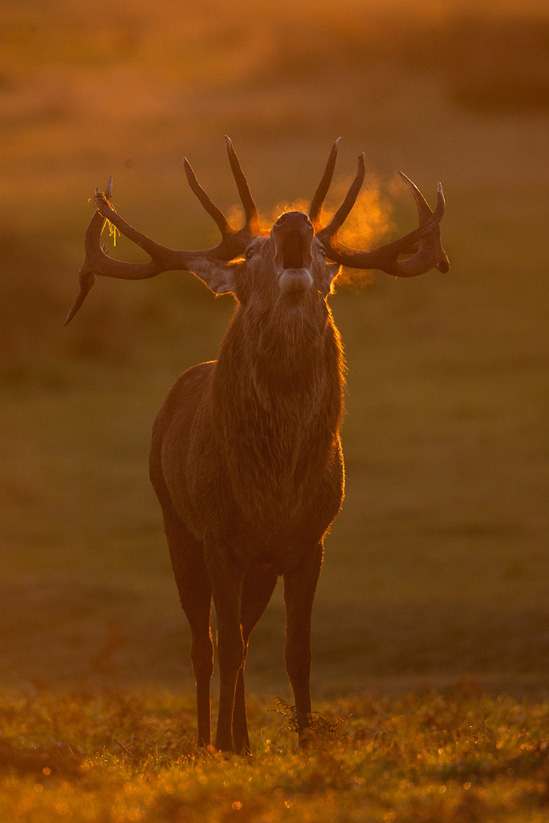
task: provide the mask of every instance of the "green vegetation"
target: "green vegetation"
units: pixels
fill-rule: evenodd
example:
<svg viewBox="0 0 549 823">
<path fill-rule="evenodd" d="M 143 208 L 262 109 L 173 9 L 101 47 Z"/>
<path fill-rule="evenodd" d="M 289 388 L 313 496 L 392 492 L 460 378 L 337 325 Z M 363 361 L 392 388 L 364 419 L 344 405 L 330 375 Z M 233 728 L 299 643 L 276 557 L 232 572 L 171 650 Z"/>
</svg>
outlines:
<svg viewBox="0 0 549 823">
<path fill-rule="evenodd" d="M 547 18 L 528 17 L 526 4 L 511 16 L 475 15 L 439 4 L 438 13 L 386 15 L 355 0 L 341 4 L 279 1 L 267 12 L 243 3 L 204 2 L 184 15 L 175 0 L 47 4 L 8 0 L 1 11 L 3 47 L 0 53 L 0 169 L 5 197 L 0 213 L 0 500 L 0 641 L 2 657 L 0 729 L 0 817 L 16 821 L 219 820 L 354 820 L 416 823 L 533 823 L 547 818 L 548 476 L 547 308 L 546 237 L 549 218 Z M 349 481 L 345 507 L 330 536 L 314 614 L 314 699 L 327 718 L 348 718 L 307 753 L 297 752 L 287 719 L 271 711 L 290 696 L 282 663 L 283 613 L 279 591 L 252 638 L 248 667 L 255 755 L 247 761 L 194 752 L 194 720 L 187 629 L 178 605 L 157 505 L 147 479 L 148 439 L 153 416 L 180 370 L 213 356 L 233 308 L 229 297 L 217 301 L 189 275 L 173 273 L 144 283 L 99 282 L 70 327 L 61 325 L 75 295 L 92 192 L 114 174 L 114 202 L 126 219 L 164 244 L 190 248 L 215 241 L 215 230 L 185 185 L 181 156 L 186 153 L 213 200 L 229 212 L 237 198 L 224 153 L 223 134 L 231 134 L 266 224 L 281 204 L 311 197 L 333 139 L 343 134 L 336 180 L 346 184 L 363 149 L 371 166 L 359 223 L 349 228 L 372 245 L 413 227 L 413 209 L 394 172 L 403 168 L 433 202 L 437 179 L 443 180 L 448 205 L 442 228 L 452 272 L 403 281 L 346 272 L 332 306 L 345 344 L 349 375 L 344 440 Z M 487 691 L 455 686 L 465 677 L 475 677 Z M 121 238 L 116 254 L 137 259 Z"/>
</svg>

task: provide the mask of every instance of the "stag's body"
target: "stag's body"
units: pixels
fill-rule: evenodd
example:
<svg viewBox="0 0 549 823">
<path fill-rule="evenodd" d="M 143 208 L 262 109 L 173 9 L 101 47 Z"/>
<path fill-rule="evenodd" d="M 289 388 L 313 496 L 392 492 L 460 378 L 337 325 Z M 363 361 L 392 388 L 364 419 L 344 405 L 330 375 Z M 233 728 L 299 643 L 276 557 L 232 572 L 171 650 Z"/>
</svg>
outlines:
<svg viewBox="0 0 549 823">
<path fill-rule="evenodd" d="M 211 588 L 218 616 L 221 683 L 231 701 L 239 671 L 243 666 L 249 634 L 269 601 L 278 575 L 283 575 L 285 585 L 301 590 L 303 614 L 288 615 L 286 666 L 296 694 L 297 712 L 304 717 L 310 712 L 308 677 L 310 644 L 307 627 L 322 556 L 322 538 L 340 508 L 343 495 L 343 469 L 339 435 L 342 400 L 342 370 L 338 337 L 325 302 L 311 293 L 307 314 L 308 334 L 303 334 L 304 306 L 289 306 L 282 298 L 262 334 L 260 317 L 240 306 L 223 343 L 218 360 L 187 370 L 173 387 L 155 423 L 151 453 L 151 478 L 161 504 L 180 598 L 193 632 L 193 661 L 199 694 L 200 742 L 209 743 L 209 681 L 214 664 L 209 628 Z M 220 713 L 216 747 L 241 751 L 249 746 L 242 694 L 235 708 L 233 728 L 223 728 L 224 713 Z"/>
<path fill-rule="evenodd" d="M 199 717 L 201 742 L 209 742 L 208 690 L 213 654 L 209 632 L 209 612 L 212 587 L 220 634 L 220 679 L 232 699 L 238 673 L 242 670 L 249 634 L 269 601 L 278 575 L 283 575 L 286 590 L 293 587 L 302 593 L 301 609 L 289 613 L 285 664 L 296 694 L 296 711 L 304 718 L 310 711 L 308 676 L 310 649 L 308 624 L 321 561 L 323 536 L 340 508 L 343 495 L 343 464 L 339 437 L 343 381 L 339 337 L 323 295 L 317 289 L 285 294 L 276 286 L 239 305 L 216 360 L 185 371 L 171 391 L 155 423 L 151 453 L 151 478 L 164 512 L 165 526 L 181 600 L 193 630 L 193 658 L 203 715 Z M 232 730 L 222 720 L 230 715 L 221 711 L 216 746 L 239 750 L 249 747 L 242 695 L 238 697 Z M 197 566 L 201 568 L 202 589 L 196 589 Z M 229 626 L 232 612 L 232 632 L 221 640 L 221 632 Z M 222 655 L 222 641 L 229 652 L 226 660 Z M 304 224 L 305 214 L 294 218 Z"/>
<path fill-rule="evenodd" d="M 151 474 L 156 491 L 168 490 L 175 512 L 198 541 L 207 534 L 226 543 L 232 554 L 242 563 L 271 563 L 281 574 L 296 564 L 300 555 L 299 541 L 318 542 L 341 507 L 343 472 L 339 435 L 342 400 L 341 356 L 336 331 L 328 317 L 318 323 L 315 341 L 301 342 L 301 353 L 292 345 L 292 362 L 276 362 L 276 378 L 268 370 L 260 377 L 261 362 L 272 357 L 256 328 L 252 337 L 247 336 L 245 351 L 240 344 L 236 318 L 222 346 L 218 360 L 188 369 L 174 385 L 155 423 L 151 456 Z M 277 333 L 281 350 L 287 344 L 285 323 Z"/>
<path fill-rule="evenodd" d="M 391 244 L 365 253 L 340 245 L 336 233 L 356 199 L 364 173 L 364 158 L 346 200 L 325 230 L 319 226 L 319 212 L 332 175 L 337 148 L 335 144 L 309 213 L 287 212 L 279 218 L 268 235 L 260 231 L 254 204 L 230 142 L 229 156 L 245 208 L 247 225 L 237 233 L 204 193 L 187 163 L 189 183 L 223 232 L 219 247 L 199 252 L 174 251 L 160 246 L 134 230 L 112 211 L 105 196 L 96 195 L 98 210 L 87 231 L 87 258 L 81 273 L 82 290 L 68 318 L 74 315 L 98 274 L 139 280 L 170 268 L 191 269 L 217 293 L 233 292 L 239 304 L 215 362 L 198 365 L 183 373 L 171 390 L 155 422 L 150 459 L 150 476 L 163 510 L 165 529 L 180 598 L 192 631 L 191 655 L 197 684 L 198 740 L 203 746 L 210 743 L 210 681 L 213 669 L 213 648 L 210 625 L 212 595 L 217 614 L 220 699 L 215 747 L 237 752 L 249 750 L 245 704 L 244 671 L 249 635 L 270 600 L 278 576 L 283 576 L 286 613 L 285 663 L 294 694 L 300 741 L 306 743 L 310 711 L 310 633 L 313 599 L 322 562 L 324 536 L 342 504 L 345 477 L 339 432 L 342 414 L 343 374 L 341 342 L 326 301 L 339 268 L 325 259 L 365 268 L 378 268 L 402 276 L 414 276 L 435 266 L 444 271 L 449 267 L 440 243 L 439 225 L 444 203 L 440 189 L 438 210 L 434 214 L 410 181 L 420 216 L 420 228 Z M 149 264 L 125 264 L 107 257 L 96 245 L 104 215 L 152 256 Z M 415 256 L 400 263 L 397 258 L 407 251 Z"/>
</svg>

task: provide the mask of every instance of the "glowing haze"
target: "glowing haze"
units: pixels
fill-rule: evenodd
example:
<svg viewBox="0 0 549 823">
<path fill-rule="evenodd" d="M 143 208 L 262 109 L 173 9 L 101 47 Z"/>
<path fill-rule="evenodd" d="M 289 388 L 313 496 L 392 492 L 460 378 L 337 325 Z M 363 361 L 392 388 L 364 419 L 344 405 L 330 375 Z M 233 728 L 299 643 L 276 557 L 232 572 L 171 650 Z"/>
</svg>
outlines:
<svg viewBox="0 0 549 823">
<path fill-rule="evenodd" d="M 346 244 L 363 250 L 382 244 L 384 236 L 395 227 L 391 219 L 392 207 L 390 201 L 381 195 L 380 186 L 372 173 L 367 178 L 352 210 L 338 236 Z M 282 213 L 289 211 L 301 211 L 308 214 L 310 203 L 304 199 L 295 199 L 291 201 L 281 201 L 268 211 L 259 211 L 260 223 L 264 230 L 269 230 Z M 321 209 L 321 225 L 327 225 L 338 207 L 343 201 L 352 181 L 352 176 L 333 183 L 330 190 L 328 207 Z M 338 285 L 362 285 L 371 281 L 372 273 L 368 271 L 342 268 L 337 280 Z M 235 204 L 227 210 L 228 221 L 234 226 L 241 225 L 244 218 L 242 208 Z M 399 191 L 395 183 L 395 195 L 404 190 L 402 186 Z"/>
</svg>

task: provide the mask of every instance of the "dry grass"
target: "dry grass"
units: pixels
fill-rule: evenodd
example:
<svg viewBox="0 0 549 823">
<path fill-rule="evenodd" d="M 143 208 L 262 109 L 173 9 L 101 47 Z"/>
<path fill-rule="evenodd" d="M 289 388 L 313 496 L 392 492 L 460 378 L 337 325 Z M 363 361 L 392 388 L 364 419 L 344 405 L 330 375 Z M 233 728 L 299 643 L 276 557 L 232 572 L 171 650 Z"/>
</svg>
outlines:
<svg viewBox="0 0 549 823">
<path fill-rule="evenodd" d="M 465 2 L 428 5 L 411 18 L 403 3 L 387 18 L 386 4 L 349 0 L 335 8 L 326 0 L 258 6 L 203 2 L 184 14 L 174 0 L 47 4 L 4 2 L 0 62 L 0 170 L 5 198 L 0 210 L 1 307 L 0 342 L 0 483 L 2 683 L 16 688 L 0 697 L 0 817 L 20 823 L 148 821 L 382 821 L 386 823 L 541 823 L 547 819 L 547 498 L 547 248 L 549 175 L 547 166 L 548 36 L 545 4 L 486 3 L 481 17 Z M 179 370 L 213 356 L 232 309 L 230 298 L 214 302 L 202 285 L 180 274 L 138 284 L 99 282 L 70 328 L 61 325 L 75 292 L 92 189 L 114 174 L 114 198 L 129 221 L 166 244 L 201 247 L 216 236 L 183 183 L 182 154 L 188 154 L 204 186 L 229 211 L 236 199 L 223 151 L 223 133 L 232 134 L 263 214 L 311 196 L 333 138 L 344 135 L 333 204 L 364 148 L 371 166 L 358 231 L 371 244 L 413 225 L 412 208 L 393 176 L 402 167 L 432 200 L 438 178 L 443 180 L 449 205 L 442 228 L 453 271 L 402 283 L 380 276 L 347 284 L 331 302 L 348 351 L 349 389 L 344 435 L 348 467 L 346 507 L 331 534 L 315 611 L 314 685 L 320 733 L 311 752 L 296 752 L 294 738 L 272 699 L 251 699 L 254 758 L 243 760 L 196 752 L 188 640 L 164 546 L 159 512 L 146 478 L 148 436 L 154 414 Z M 289 696 L 281 658 L 283 608 L 277 595 L 252 639 L 247 676 L 254 694 Z M 481 678 L 451 689 L 418 691 L 418 683 L 447 684 L 472 674 Z M 185 689 L 182 700 L 157 687 Z"/>
<path fill-rule="evenodd" d="M 114 199 L 129 220 L 164 243 L 189 247 L 211 241 L 215 234 L 184 185 L 181 154 L 188 154 L 205 186 L 224 209 L 234 206 L 235 195 L 224 155 L 222 134 L 232 134 L 262 212 L 311 196 L 333 138 L 344 135 L 335 194 L 354 171 L 356 154 L 366 148 L 370 170 L 360 229 L 368 243 L 410 227 L 414 219 L 406 194 L 393 183 L 396 169 L 404 168 L 432 200 L 437 179 L 444 180 L 449 205 L 442 229 L 453 267 L 447 278 L 433 274 L 402 284 L 379 275 L 341 289 L 332 302 L 347 350 L 350 394 L 344 432 L 349 477 L 347 505 L 330 538 L 316 610 L 316 693 L 349 692 L 380 677 L 387 683 L 448 680 L 475 671 L 492 684 L 544 683 L 547 675 L 547 354 L 546 230 L 549 181 L 546 161 L 548 56 L 546 18 L 477 16 L 440 6 L 438 14 L 385 16 L 378 7 L 348 2 L 334 16 L 332 3 L 277 4 L 268 12 L 205 2 L 185 16 L 173 1 L 155 8 L 148 2 L 57 3 L 45 13 L 42 4 L 30 1 L 4 4 L 0 81 L 1 172 L 5 199 L 0 211 L 3 322 L 0 326 L 2 595 L 3 682 L 100 683 L 189 683 L 185 634 L 164 546 L 158 510 L 145 476 L 150 422 L 179 370 L 213 356 L 232 309 L 230 299 L 214 301 L 202 286 L 179 274 L 140 284 L 99 282 L 72 326 L 61 324 L 74 294 L 91 191 L 114 173 Z M 253 688 L 286 687 L 280 657 L 282 607 L 276 598 L 257 634 L 249 660 Z"/>
<path fill-rule="evenodd" d="M 326 820 L 425 823 L 496 823 L 540 823 L 547 818 L 548 800 L 547 701 L 489 697 L 472 683 L 445 693 L 426 690 L 397 698 L 362 696 L 332 704 L 318 717 L 320 730 L 307 751 L 296 751 L 293 733 L 269 705 L 252 703 L 254 755 L 248 758 L 226 757 L 211 751 L 197 751 L 193 745 L 190 704 L 165 693 L 80 692 L 14 697 L 3 693 L 0 699 L 0 814 L 9 820 L 46 823 L 64 818 L 107 823 L 193 821 L 322 821 Z"/>
</svg>

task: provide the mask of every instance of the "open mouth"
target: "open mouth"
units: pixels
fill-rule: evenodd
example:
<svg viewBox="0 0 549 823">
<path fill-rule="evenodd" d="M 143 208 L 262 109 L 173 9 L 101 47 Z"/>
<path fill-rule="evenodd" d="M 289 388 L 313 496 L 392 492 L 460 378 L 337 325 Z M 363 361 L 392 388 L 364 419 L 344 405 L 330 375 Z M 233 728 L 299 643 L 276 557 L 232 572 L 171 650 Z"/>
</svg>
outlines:
<svg viewBox="0 0 549 823">
<path fill-rule="evenodd" d="M 304 261 L 306 256 L 305 251 L 305 246 L 303 234 L 296 230 L 288 232 L 283 242 L 282 249 L 283 269 L 294 269 L 306 267 Z M 310 252 L 308 256 L 310 259 Z"/>
<path fill-rule="evenodd" d="M 304 292 L 310 288 L 313 282 L 310 270 L 312 263 L 311 247 L 312 233 L 312 227 L 304 214 L 295 213 L 284 215 L 275 225 L 272 232 L 275 243 L 275 271 L 278 276 L 280 289 L 284 294 Z"/>
</svg>

